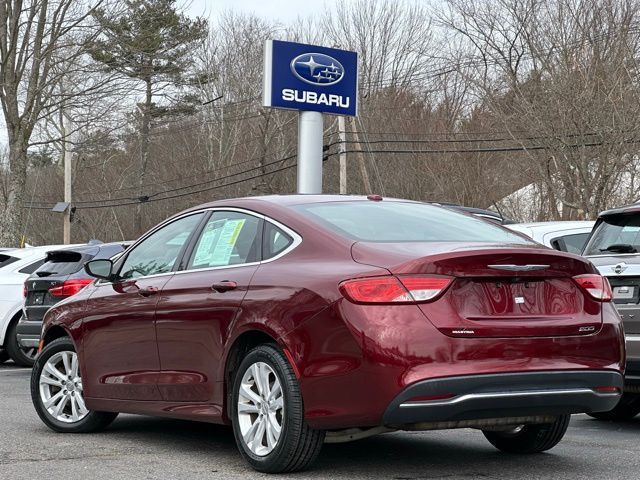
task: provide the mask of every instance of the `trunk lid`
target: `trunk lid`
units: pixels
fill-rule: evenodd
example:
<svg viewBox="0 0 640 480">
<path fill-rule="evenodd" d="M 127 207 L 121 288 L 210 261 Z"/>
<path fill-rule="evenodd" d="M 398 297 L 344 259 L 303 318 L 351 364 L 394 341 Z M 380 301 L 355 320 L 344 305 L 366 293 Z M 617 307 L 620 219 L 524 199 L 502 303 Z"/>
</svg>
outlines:
<svg viewBox="0 0 640 480">
<path fill-rule="evenodd" d="M 455 279 L 442 297 L 431 303 L 420 303 L 419 307 L 428 319 L 445 335 L 457 337 L 542 337 L 592 334 L 600 329 L 602 322 L 600 304 L 585 293 L 571 277 L 578 275 L 596 273 L 594 267 L 582 257 L 535 246 L 475 243 L 371 243 L 357 242 L 352 247 L 352 256 L 356 262 L 384 268 L 394 275 L 445 275 Z"/>
</svg>

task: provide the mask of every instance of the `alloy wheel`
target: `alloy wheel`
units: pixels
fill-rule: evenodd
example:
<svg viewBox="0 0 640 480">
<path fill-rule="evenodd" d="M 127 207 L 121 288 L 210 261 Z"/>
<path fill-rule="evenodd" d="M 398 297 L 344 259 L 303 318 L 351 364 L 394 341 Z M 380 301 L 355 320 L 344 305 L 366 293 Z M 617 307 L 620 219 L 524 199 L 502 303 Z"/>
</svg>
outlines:
<svg viewBox="0 0 640 480">
<path fill-rule="evenodd" d="M 284 397 L 281 383 L 276 373 L 267 363 L 257 362 L 250 365 L 243 375 L 239 390 L 237 406 L 237 419 L 242 439 L 249 450 L 257 456 L 265 456 L 272 452 L 277 445 L 282 432 L 284 413 Z"/>
<path fill-rule="evenodd" d="M 56 420 L 66 423 L 74 423 L 80 421 L 88 415 L 89 411 L 86 407 L 83 396 L 83 388 L 79 370 L 78 357 L 74 351 L 61 351 L 51 356 L 46 362 L 39 377 L 39 388 L 40 398 L 45 409 Z"/>
<path fill-rule="evenodd" d="M 37 355 L 38 351 L 39 350 L 35 347 L 20 347 L 20 348 L 23 353 L 29 360 L 33 361 Z"/>
</svg>

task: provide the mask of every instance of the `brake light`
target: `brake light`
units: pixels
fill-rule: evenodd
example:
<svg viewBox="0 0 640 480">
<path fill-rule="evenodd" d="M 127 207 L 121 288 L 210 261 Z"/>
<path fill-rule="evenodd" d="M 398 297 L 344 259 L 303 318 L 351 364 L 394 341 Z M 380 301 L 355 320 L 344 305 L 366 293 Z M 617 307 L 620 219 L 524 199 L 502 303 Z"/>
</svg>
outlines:
<svg viewBox="0 0 640 480">
<path fill-rule="evenodd" d="M 75 279 L 65 281 L 61 284 L 51 288 L 48 291 L 52 296 L 57 297 L 69 297 L 74 295 L 81 291 L 85 287 L 94 281 L 91 279 Z"/>
<path fill-rule="evenodd" d="M 590 297 L 598 301 L 604 302 L 608 302 L 612 300 L 612 290 L 607 278 L 597 274 L 586 274 L 573 277 L 574 281 L 586 292 L 588 293 Z"/>
<path fill-rule="evenodd" d="M 440 276 L 383 276 L 350 280 L 343 282 L 340 286 L 341 293 L 349 300 L 355 303 L 369 304 L 384 303 L 410 303 L 425 302 L 434 300 L 442 294 L 452 282 L 452 278 Z"/>
</svg>

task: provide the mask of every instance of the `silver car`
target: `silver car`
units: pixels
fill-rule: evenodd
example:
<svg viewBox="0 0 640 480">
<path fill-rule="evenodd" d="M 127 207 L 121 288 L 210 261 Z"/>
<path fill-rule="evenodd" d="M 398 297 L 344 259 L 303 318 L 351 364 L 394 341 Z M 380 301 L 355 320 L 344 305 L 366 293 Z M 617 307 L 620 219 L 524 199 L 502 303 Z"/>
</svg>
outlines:
<svg viewBox="0 0 640 480">
<path fill-rule="evenodd" d="M 640 204 L 611 209 L 601 213 L 585 246 L 583 253 L 598 269 L 600 273 L 608 278 L 612 288 L 614 302 L 623 321 L 627 348 L 627 365 L 625 379 L 625 392 L 620 403 L 613 411 L 596 416 L 608 419 L 628 419 L 640 413 Z"/>
</svg>

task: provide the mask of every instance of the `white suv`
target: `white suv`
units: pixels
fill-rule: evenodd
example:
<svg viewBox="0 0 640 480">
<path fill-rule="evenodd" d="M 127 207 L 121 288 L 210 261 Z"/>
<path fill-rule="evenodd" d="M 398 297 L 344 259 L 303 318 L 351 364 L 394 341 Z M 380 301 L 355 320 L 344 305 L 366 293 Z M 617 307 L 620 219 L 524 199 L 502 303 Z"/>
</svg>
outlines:
<svg viewBox="0 0 640 480">
<path fill-rule="evenodd" d="M 35 348 L 22 348 L 18 345 L 15 332 L 16 326 L 22 314 L 24 281 L 44 262 L 47 251 L 58 248 L 70 247 L 68 245 L 64 246 L 48 245 L 50 246 L 33 247 L 5 250 L 0 251 L 0 363 L 12 358 L 19 365 L 26 366 L 32 364 L 32 359 L 37 352 Z"/>
</svg>

